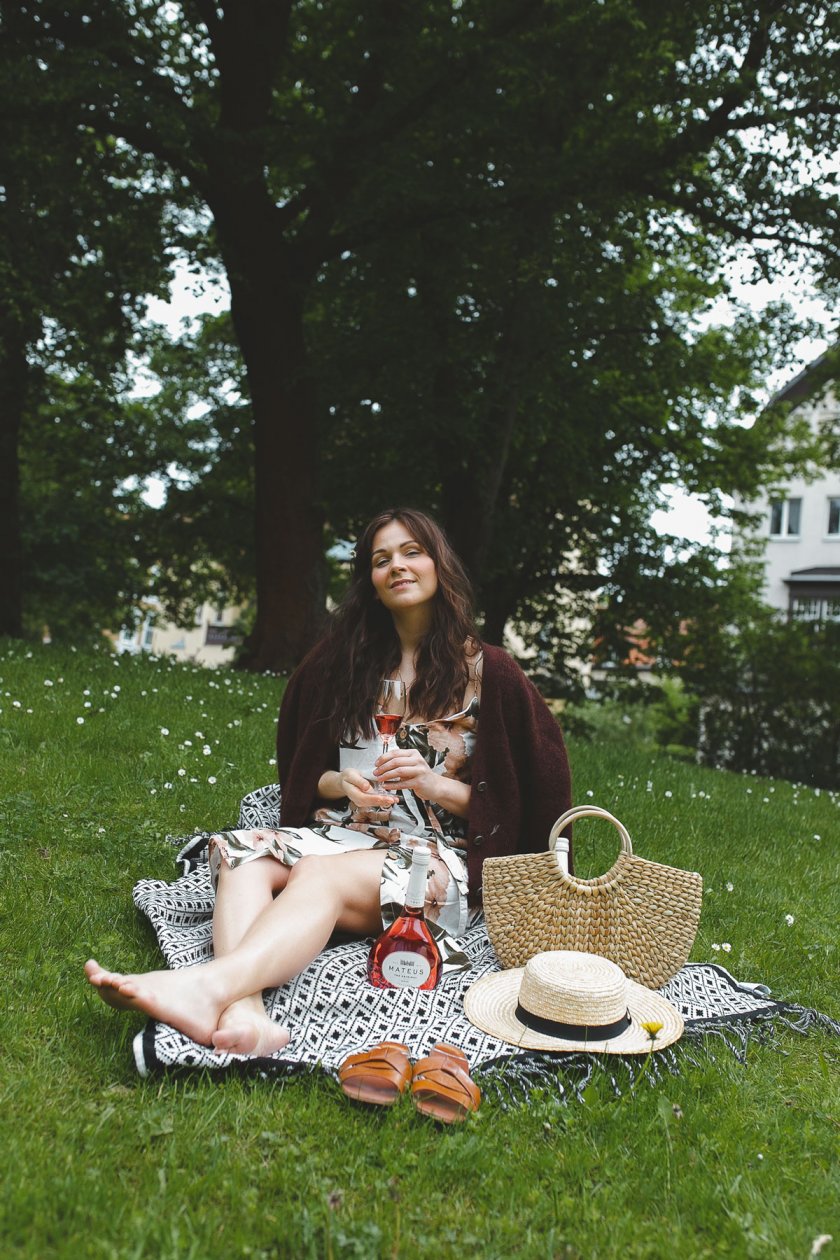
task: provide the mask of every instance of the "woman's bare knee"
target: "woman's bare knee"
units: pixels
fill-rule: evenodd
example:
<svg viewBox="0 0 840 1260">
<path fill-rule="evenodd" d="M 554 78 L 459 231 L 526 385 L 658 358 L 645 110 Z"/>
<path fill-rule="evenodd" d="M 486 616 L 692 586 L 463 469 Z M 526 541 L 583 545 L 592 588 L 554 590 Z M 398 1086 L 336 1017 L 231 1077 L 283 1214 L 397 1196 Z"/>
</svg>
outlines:
<svg viewBox="0 0 840 1260">
<path fill-rule="evenodd" d="M 291 870 L 271 855 L 254 859 L 232 867 L 223 861 L 219 866 L 218 888 L 243 891 L 249 889 L 270 891 L 273 896 L 286 887 Z"/>
<path fill-rule="evenodd" d="M 381 873 L 385 855 L 383 850 L 359 850 L 330 856 L 310 855 L 301 858 L 292 869 L 287 886 L 302 889 L 310 888 L 323 900 L 332 900 L 336 917 L 336 926 L 344 931 L 365 934 L 376 931 L 381 922 L 379 892 Z"/>
<path fill-rule="evenodd" d="M 302 882 L 308 882 L 328 884 L 331 880 L 331 865 L 335 862 L 335 858 L 312 854 L 303 856 L 297 860 L 288 873 L 288 884 L 296 884 Z"/>
</svg>

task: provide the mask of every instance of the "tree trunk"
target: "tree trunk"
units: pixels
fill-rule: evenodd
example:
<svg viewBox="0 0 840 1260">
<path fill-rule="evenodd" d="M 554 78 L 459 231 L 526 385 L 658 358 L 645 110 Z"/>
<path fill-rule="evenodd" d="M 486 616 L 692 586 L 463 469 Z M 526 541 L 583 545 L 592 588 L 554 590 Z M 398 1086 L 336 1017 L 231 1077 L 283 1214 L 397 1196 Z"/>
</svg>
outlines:
<svg viewBox="0 0 840 1260">
<path fill-rule="evenodd" d="M 511 399 L 488 412 L 484 434 L 485 445 L 483 455 L 478 452 L 469 475 L 465 477 L 460 469 L 444 472 L 442 479 L 442 503 L 444 520 L 450 540 L 466 567 L 477 590 L 482 590 L 484 574 L 493 536 L 494 518 L 498 505 L 499 491 L 506 468 L 510 445 L 516 421 L 518 399 Z"/>
<path fill-rule="evenodd" d="M 253 411 L 255 454 L 255 537 L 257 618 L 239 662 L 247 669 L 291 671 L 320 636 L 325 618 L 325 568 L 323 538 L 323 515 L 318 498 L 318 431 L 313 384 L 307 370 L 303 323 L 303 295 L 284 278 L 276 284 L 244 283 L 234 271 L 231 275 L 232 316 L 247 368 Z"/>
<path fill-rule="evenodd" d="M 245 669 L 287 671 L 293 669 L 320 636 L 325 618 L 324 520 L 318 493 L 319 448 L 315 393 L 308 365 L 303 323 L 306 292 L 313 281 L 320 256 L 317 246 L 308 250 L 283 238 L 289 222 L 280 212 L 266 182 L 266 138 L 270 130 L 274 84 L 284 57 L 290 1 L 272 5 L 252 0 L 235 5 L 199 5 L 211 37 L 219 72 L 218 148 L 208 154 L 208 197 L 231 290 L 231 316 L 247 370 L 253 414 L 255 461 L 255 498 L 256 622 L 238 662 Z"/>
<path fill-rule="evenodd" d="M 22 637 L 22 546 L 20 512 L 19 463 L 19 439 L 26 394 L 27 368 L 25 342 L 15 329 L 5 328 L 0 345 L 0 635 Z"/>
<path fill-rule="evenodd" d="M 518 286 L 514 280 L 508 300 L 506 314 L 498 336 L 493 367 L 488 374 L 487 396 L 489 401 L 482 428 L 480 448 L 472 452 L 466 477 L 459 463 L 449 460 L 443 462 L 442 495 L 444 518 L 453 545 L 468 569 L 476 589 L 482 591 L 499 506 L 501 489 L 507 472 L 511 446 L 521 406 L 520 383 L 532 354 L 526 327 L 526 317 L 533 284 L 529 280 Z"/>
<path fill-rule="evenodd" d="M 510 598 L 509 582 L 501 583 L 496 582 L 485 587 L 483 600 L 484 616 L 482 627 L 482 639 L 491 644 L 502 645 L 506 625 L 515 608 L 516 600 Z"/>
</svg>

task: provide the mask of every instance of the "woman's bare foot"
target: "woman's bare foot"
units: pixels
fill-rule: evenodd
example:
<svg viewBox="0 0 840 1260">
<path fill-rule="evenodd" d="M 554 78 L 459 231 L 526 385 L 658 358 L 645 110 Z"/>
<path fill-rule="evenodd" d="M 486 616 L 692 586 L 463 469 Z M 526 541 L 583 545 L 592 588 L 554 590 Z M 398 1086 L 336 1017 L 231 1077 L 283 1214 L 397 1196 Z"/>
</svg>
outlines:
<svg viewBox="0 0 840 1260">
<path fill-rule="evenodd" d="M 104 970 L 96 960 L 90 959 L 85 965 L 86 977 L 107 1004 L 118 1009 L 139 1010 L 159 1021 L 170 1025 L 201 1044 L 210 1046 L 222 1012 L 226 1004 L 221 995 L 216 992 L 204 965 L 172 970 L 156 971 L 135 975 L 125 975 Z"/>
<path fill-rule="evenodd" d="M 217 1030 L 212 1034 L 212 1044 L 217 1053 L 226 1053 L 256 1056 L 267 1056 L 283 1048 L 290 1041 L 290 1034 L 287 1028 L 272 1021 L 266 1013 L 261 994 L 255 994 L 233 1003 L 222 1012 Z"/>
</svg>

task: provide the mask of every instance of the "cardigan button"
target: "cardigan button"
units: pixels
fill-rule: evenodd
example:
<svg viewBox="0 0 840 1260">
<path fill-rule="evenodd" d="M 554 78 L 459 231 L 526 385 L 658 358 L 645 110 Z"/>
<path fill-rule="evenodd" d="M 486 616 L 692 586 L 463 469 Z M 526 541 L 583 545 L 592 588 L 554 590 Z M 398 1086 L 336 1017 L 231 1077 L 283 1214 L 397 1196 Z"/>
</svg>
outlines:
<svg viewBox="0 0 840 1260">
<path fill-rule="evenodd" d="M 475 846 L 479 846 L 483 844 L 484 840 L 484 836 L 480 834 L 473 837 L 473 843 Z"/>
<path fill-rule="evenodd" d="M 487 785 L 486 781 L 480 781 L 477 785 L 476 790 L 480 793 L 486 792 Z"/>
</svg>

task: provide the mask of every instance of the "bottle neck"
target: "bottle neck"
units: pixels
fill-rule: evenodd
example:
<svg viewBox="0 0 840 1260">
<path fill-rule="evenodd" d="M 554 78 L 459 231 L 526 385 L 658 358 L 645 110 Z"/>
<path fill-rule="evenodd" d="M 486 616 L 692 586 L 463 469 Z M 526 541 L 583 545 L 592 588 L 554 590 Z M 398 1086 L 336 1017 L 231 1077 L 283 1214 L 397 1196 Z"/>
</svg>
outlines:
<svg viewBox="0 0 840 1260">
<path fill-rule="evenodd" d="M 428 858 L 425 854 L 420 858 L 413 856 L 406 895 L 405 906 L 406 912 L 422 913 L 425 902 L 425 898 L 428 869 Z"/>
</svg>

